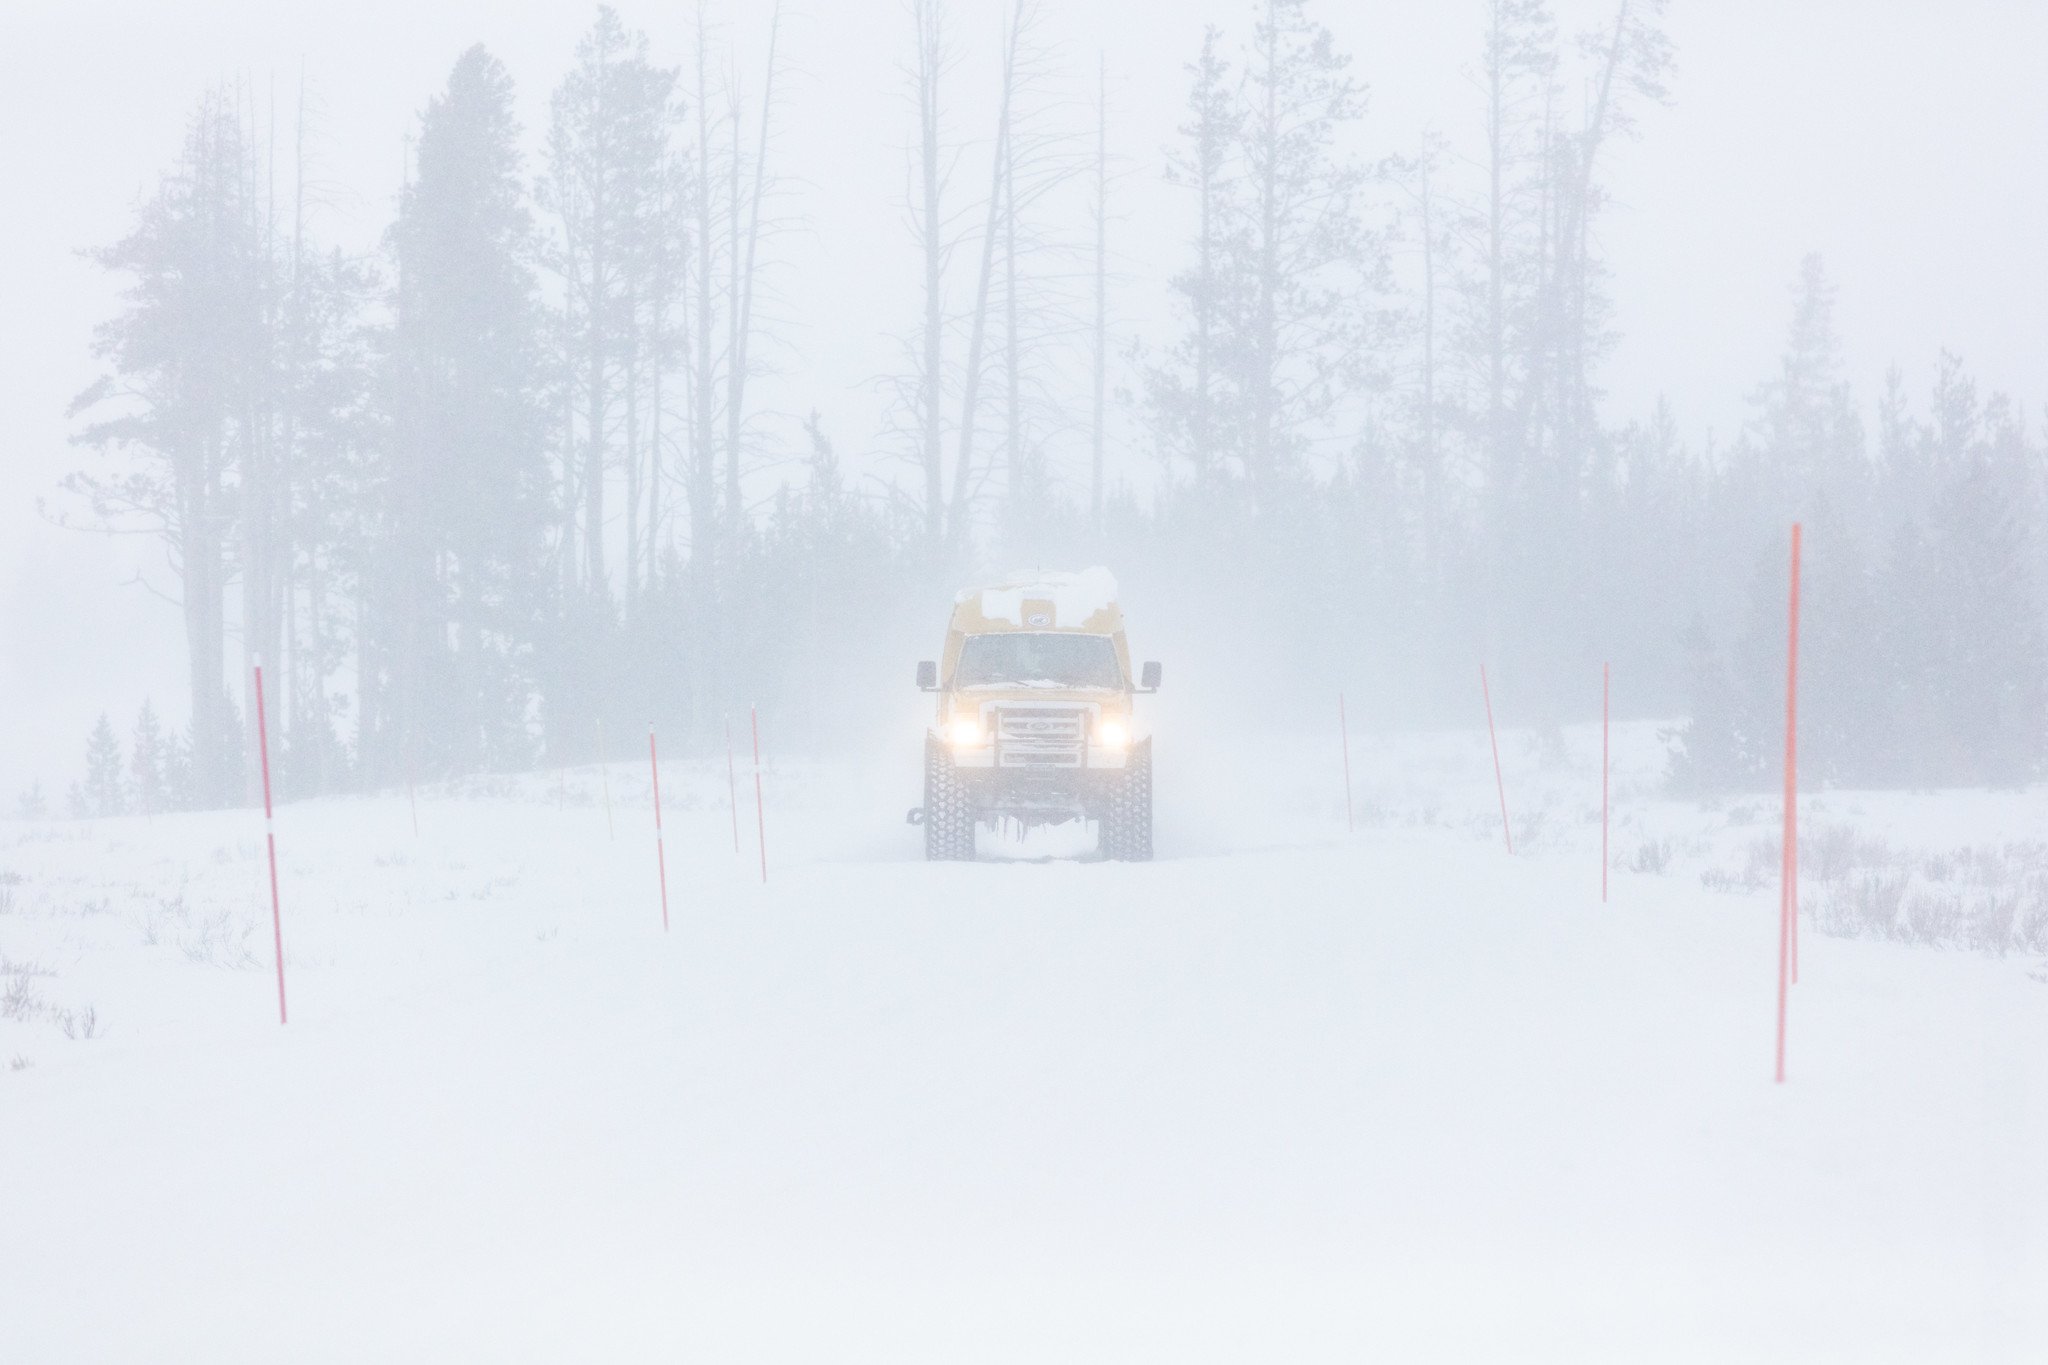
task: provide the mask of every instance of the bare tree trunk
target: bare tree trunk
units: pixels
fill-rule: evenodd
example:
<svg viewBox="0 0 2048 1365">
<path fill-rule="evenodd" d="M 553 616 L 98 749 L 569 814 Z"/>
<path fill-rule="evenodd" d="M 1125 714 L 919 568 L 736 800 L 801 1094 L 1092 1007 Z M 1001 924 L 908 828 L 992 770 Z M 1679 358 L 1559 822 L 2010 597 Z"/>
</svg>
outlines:
<svg viewBox="0 0 2048 1365">
<path fill-rule="evenodd" d="M 1573 178 L 1557 250 L 1566 265 L 1561 283 L 1567 294 L 1563 310 L 1567 315 L 1567 352 L 1560 381 L 1567 433 L 1576 458 L 1592 425 L 1588 370 L 1587 333 L 1589 315 L 1588 238 L 1592 214 L 1594 164 L 1607 131 L 1616 77 L 1621 67 L 1631 5 L 1629 0 L 1620 0 L 1607 48 L 1603 52 L 1595 102 L 1579 141 Z"/>
<path fill-rule="evenodd" d="M 1000 214 L 1003 202 L 1003 170 L 1009 156 L 1012 95 L 1023 6 L 1020 0 L 1013 7 L 1005 42 L 996 139 L 982 241 L 982 249 L 963 380 L 962 413 L 947 530 L 949 544 L 957 550 L 966 545 L 981 371 Z"/>
<path fill-rule="evenodd" d="M 605 150 L 602 144 L 593 151 L 600 172 L 591 177 L 589 276 L 589 318 L 586 432 L 587 448 L 583 489 L 586 592 L 595 600 L 608 596 L 603 524 L 605 465 L 610 403 L 607 369 L 610 363 L 609 279 L 611 268 L 610 209 L 606 195 Z M 601 67 L 596 88 L 601 92 L 609 88 L 608 69 Z M 603 131 L 607 114 L 600 108 L 592 118 L 592 126 Z"/>
<path fill-rule="evenodd" d="M 585 590 L 594 598 L 604 595 L 606 578 L 603 536 L 603 487 L 605 475 L 605 439 L 608 416 L 606 324 L 601 315 L 604 298 L 600 286 L 605 266 L 604 235 L 601 231 L 592 235 L 592 315 L 586 353 L 586 448 L 582 487 Z"/>
<path fill-rule="evenodd" d="M 738 237 L 740 157 L 740 112 L 736 93 L 733 105 L 734 128 L 732 181 L 733 255 L 733 291 L 729 310 L 730 342 L 728 349 L 727 446 L 733 485 L 736 491 L 742 445 L 745 389 L 750 375 L 748 357 L 762 202 L 775 77 L 780 4 L 771 15 L 766 73 L 749 201 L 743 262 Z M 736 493 L 732 515 L 737 519 L 742 513 Z"/>
<path fill-rule="evenodd" d="M 178 550 L 191 699 L 191 765 L 196 797 L 205 805 L 224 801 L 229 774 L 224 758 L 231 750 L 224 684 L 225 640 L 223 624 L 224 556 L 216 500 L 223 495 L 218 484 L 221 459 L 216 438 L 205 438 L 194 456 L 195 466 L 177 475 L 181 487 Z"/>
<path fill-rule="evenodd" d="M 1258 246 L 1257 308 L 1253 331 L 1252 406 L 1253 431 L 1247 447 L 1247 474 L 1256 507 L 1276 471 L 1276 406 L 1278 243 L 1278 152 L 1281 135 L 1280 111 L 1277 104 L 1279 80 L 1278 17 L 1276 0 L 1268 0 L 1265 50 L 1262 54 L 1266 90 L 1262 126 L 1259 133 L 1263 163 L 1260 182 L 1260 238 Z"/>
<path fill-rule="evenodd" d="M 662 457 L 665 373 L 669 357 L 666 341 L 666 291 L 668 283 L 665 278 L 656 290 L 650 305 L 649 331 L 654 353 L 652 358 L 649 426 L 647 502 L 645 548 L 645 581 L 650 592 L 657 587 L 660 574 L 660 551 L 662 527 L 662 496 L 663 480 Z"/>
<path fill-rule="evenodd" d="M 1106 267 L 1107 249 L 1106 63 L 1098 56 L 1098 116 L 1095 189 L 1094 340 L 1091 430 L 1090 525 L 1099 535 L 1103 515 L 1107 350 Z"/>
<path fill-rule="evenodd" d="M 324 656 L 318 586 L 320 545 L 306 545 L 309 604 L 307 628 L 311 639 L 302 647 L 295 608 L 297 595 L 296 536 L 287 535 L 284 560 L 285 578 L 282 595 L 281 652 L 287 667 L 284 695 L 287 731 L 297 736 L 296 754 L 310 790 L 325 790 L 328 729 L 324 716 L 324 679 L 320 673 Z M 294 340 L 291 369 L 295 377 L 303 360 L 305 317 L 305 112 L 306 84 L 302 67 L 295 111 L 293 213 L 289 292 Z M 286 403 L 283 446 L 288 452 L 297 450 L 296 403 Z M 287 487 L 283 510 L 288 529 L 295 521 L 291 490 Z"/>
<path fill-rule="evenodd" d="M 1004 282 L 1004 349 L 1005 411 L 1004 454 L 1009 499 L 1013 514 L 1021 509 L 1028 517 L 1036 494 L 1035 475 L 1024 447 L 1020 394 L 1020 352 L 1017 261 L 1017 208 L 1015 178 L 1016 149 L 1012 140 L 1005 139 L 1002 167 Z"/>
<path fill-rule="evenodd" d="M 1436 349 L 1436 245 L 1430 165 L 1424 163 L 1420 199 L 1423 251 L 1422 386 L 1424 559 L 1431 572 L 1436 571 L 1439 530 L 1441 458 L 1436 390 L 1437 376 Z"/>
<path fill-rule="evenodd" d="M 737 561 L 742 541 L 744 502 L 741 481 L 740 419 L 732 404 L 742 384 L 737 377 L 741 321 L 738 301 L 741 285 L 742 255 L 740 241 L 742 150 L 741 138 L 742 110 L 735 79 L 728 96 L 731 130 L 726 209 L 726 360 L 725 519 L 728 562 Z"/>
<path fill-rule="evenodd" d="M 278 301 L 275 162 L 276 118 L 274 90 L 267 106 L 262 167 L 260 261 L 255 282 L 259 347 L 242 405 L 242 527 L 243 669 L 246 695 L 251 687 L 252 663 L 259 657 L 268 664 L 271 678 L 284 682 L 280 664 L 283 619 L 282 598 L 287 576 L 281 562 L 289 551 L 281 509 L 288 501 L 279 428 L 283 386 L 289 381 L 280 364 L 281 339 Z M 244 765 L 245 789 L 253 793 L 258 776 L 255 754 L 250 749 Z M 247 201 L 253 208 L 258 204 L 252 183 Z M 252 181 L 260 168 L 246 167 Z"/>
<path fill-rule="evenodd" d="M 916 82 L 919 113 L 919 207 L 923 257 L 925 314 L 922 335 L 922 365 L 918 421 L 924 480 L 925 529 L 927 544 L 936 552 L 945 538 L 942 431 L 944 315 L 941 279 L 945 253 L 940 205 L 942 177 L 939 120 L 939 84 L 944 61 L 942 8 L 938 0 L 912 0 L 918 43 Z"/>
<path fill-rule="evenodd" d="M 693 532 L 692 557 L 707 587 L 715 576 L 718 547 L 715 482 L 717 463 L 714 434 L 712 327 L 712 216 L 710 178 L 710 131 L 708 117 L 704 9 L 700 0 L 697 16 L 697 100 L 698 164 L 696 181 L 697 277 L 696 318 L 692 413 L 694 425 Z"/>
<path fill-rule="evenodd" d="M 1215 215 L 1221 161 L 1220 130 L 1211 126 L 1209 112 L 1217 71 L 1215 55 L 1216 31 L 1213 27 L 1205 33 L 1201 71 L 1205 88 L 1198 137 L 1198 198 L 1199 202 L 1198 293 L 1195 310 L 1195 369 L 1194 456 L 1197 469 L 1206 472 L 1212 467 L 1215 454 L 1213 422 L 1213 336 L 1217 278 Z"/>
<path fill-rule="evenodd" d="M 629 614 L 635 608 L 640 590 L 641 548 L 640 502 L 642 497 L 640 427 L 640 316 L 636 271 L 628 282 L 623 312 L 624 324 L 623 392 L 626 406 L 623 456 L 625 479 L 625 555 L 624 606 Z"/>
<path fill-rule="evenodd" d="M 557 566 L 562 599 L 566 602 L 574 597 L 579 565 L 578 511 L 580 502 L 579 471 L 580 467 L 575 426 L 579 384 L 576 361 L 569 352 L 565 336 L 559 387 L 561 448 L 561 483 L 559 505 L 560 542 Z"/>
<path fill-rule="evenodd" d="M 1506 364 L 1504 254 L 1505 208 L 1503 179 L 1506 150 L 1506 36 L 1501 0 L 1493 0 L 1486 61 L 1488 168 L 1487 288 L 1488 456 L 1497 478 L 1504 459 Z"/>
</svg>

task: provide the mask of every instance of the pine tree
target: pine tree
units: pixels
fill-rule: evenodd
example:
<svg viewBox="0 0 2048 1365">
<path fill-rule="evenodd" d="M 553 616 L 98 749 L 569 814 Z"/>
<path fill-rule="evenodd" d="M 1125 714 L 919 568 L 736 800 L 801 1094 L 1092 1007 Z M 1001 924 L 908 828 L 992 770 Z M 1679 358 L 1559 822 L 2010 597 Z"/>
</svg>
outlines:
<svg viewBox="0 0 2048 1365">
<path fill-rule="evenodd" d="M 164 739 L 161 726 L 151 703 L 145 700 L 138 714 L 131 740 L 130 768 L 135 796 L 142 813 L 149 815 L 168 808 L 166 802 Z"/>
<path fill-rule="evenodd" d="M 123 814 L 128 810 L 127 791 L 119 742 L 107 715 L 102 713 L 89 738 L 85 759 L 86 770 L 81 792 L 86 811 L 93 816 L 106 817 Z"/>
<path fill-rule="evenodd" d="M 349 757 L 337 724 L 347 701 L 330 684 L 364 644 L 358 612 L 365 578 L 382 566 L 374 533 L 381 523 L 378 447 L 389 434 L 376 398 L 377 334 L 365 316 L 379 286 L 373 267 L 336 249 L 317 251 L 301 231 L 294 234 L 292 274 L 283 321 L 290 384 L 282 396 L 282 440 L 289 452 L 285 529 L 287 554 L 276 678 L 281 785 L 294 792 L 332 791 L 348 778 Z"/>
<path fill-rule="evenodd" d="M 1340 403 L 1383 377 L 1387 319 L 1376 300 L 1388 281 L 1385 231 L 1366 224 L 1367 174 L 1345 145 L 1364 112 L 1364 92 L 1327 29 L 1309 16 L 1306 0 L 1264 0 L 1243 59 L 1241 80 L 1233 82 L 1213 28 L 1193 66 L 1185 147 L 1170 164 L 1170 177 L 1194 192 L 1196 220 L 1194 263 L 1174 280 L 1184 329 L 1168 362 L 1149 375 L 1150 397 L 1168 454 L 1184 455 L 1199 476 L 1241 479 L 1250 511 L 1269 510 L 1294 497 L 1281 486 L 1298 484 L 1308 472 L 1303 458 Z"/>
<path fill-rule="evenodd" d="M 1675 791 L 1695 795 L 1716 793 L 1756 784 L 1762 775 L 1761 737 L 1751 732 L 1755 717 L 1739 697 L 1703 617 L 1695 612 L 1688 624 L 1681 643 L 1691 687 L 1688 719 L 1675 730 L 1670 779 Z"/>
<path fill-rule="evenodd" d="M 1794 291 L 1793 317 L 1777 374 L 1754 392 L 1745 454 L 1760 462 L 1759 481 L 1771 494 L 1778 515 L 1789 517 L 1811 509 L 1817 497 L 1828 493 L 1843 501 L 1853 499 L 1864 468 L 1863 429 L 1842 371 L 1841 343 L 1834 326 L 1835 290 L 1817 253 L 1803 258 Z"/>
<path fill-rule="evenodd" d="M 1243 317 L 1225 352 L 1246 424 L 1236 453 L 1256 505 L 1301 471 L 1299 462 L 1348 387 L 1374 381 L 1381 335 L 1372 296 L 1386 284 L 1387 258 L 1384 234 L 1366 225 L 1363 198 L 1368 176 L 1344 145 L 1365 110 L 1365 89 L 1349 73 L 1350 57 L 1338 51 L 1328 29 L 1308 15 L 1307 0 L 1266 0 L 1247 53 L 1239 145 L 1245 184 L 1243 229 L 1228 267 L 1242 280 Z"/>
<path fill-rule="evenodd" d="M 48 803 L 40 780 L 34 780 L 20 795 L 17 802 L 17 816 L 24 820 L 41 820 L 48 816 Z"/>
<path fill-rule="evenodd" d="M 1869 566 L 1872 556 L 1860 518 L 1868 469 L 1860 420 L 1841 370 L 1840 344 L 1832 325 L 1833 294 L 1817 256 L 1806 258 L 1795 286 L 1792 321 L 1776 374 L 1752 393 L 1750 418 L 1720 477 L 1711 524 L 1702 543 L 1708 560 L 1697 572 L 1705 585 L 1748 585 L 1746 594 L 1718 604 L 1733 622 L 1728 671 L 1715 684 L 1731 694 L 1717 702 L 1695 693 L 1697 709 L 1731 718 L 1728 726 L 1702 725 L 1688 744 L 1702 773 L 1719 773 L 1732 785 L 1768 786 L 1782 745 L 1790 526 L 1804 522 L 1801 728 L 1804 776 L 1818 783 L 1864 781 L 1881 767 L 1891 709 L 1877 650 L 1886 630 Z"/>
<path fill-rule="evenodd" d="M 1498 496 L 1511 497 L 1523 477 L 1521 440 L 1514 417 L 1521 381 L 1518 358 L 1534 312 L 1533 300 L 1541 282 L 1541 165 L 1547 137 L 1545 126 L 1556 61 L 1555 21 L 1545 0 L 1486 0 L 1486 27 L 1480 72 L 1484 96 L 1486 192 L 1482 233 L 1483 270 L 1467 282 L 1469 344 L 1481 372 L 1485 398 L 1485 449 L 1490 486 Z"/>
<path fill-rule="evenodd" d="M 905 194 L 922 266 L 921 291 L 922 316 L 915 348 L 914 376 L 904 385 L 920 476 L 920 504 L 927 553 L 936 565 L 947 540 L 944 450 L 947 316 L 943 274 L 953 246 L 942 201 L 950 158 L 945 144 L 942 81 L 953 60 L 946 38 L 945 7 L 941 0 L 910 0 L 915 46 L 911 91 L 918 115 L 914 174 Z"/>
<path fill-rule="evenodd" d="M 1931 667 L 1940 679 L 1937 774 L 1948 783 L 2016 784 L 2039 775 L 2048 752 L 2048 645 L 2044 640 L 2032 567 L 2039 549 L 2031 530 L 2040 509 L 2032 475 L 2036 454 L 2028 447 L 2009 403 L 1999 396 L 1981 404 L 1955 357 L 1944 354 L 1935 397 L 1931 442 L 1942 486 L 1932 511 L 1930 585 L 1940 606 Z"/>
<path fill-rule="evenodd" d="M 194 784 L 204 802 L 222 801 L 241 788 L 232 706 L 226 688 L 225 596 L 229 586 L 231 549 L 241 509 L 233 479 L 260 438 L 259 399 L 269 366 L 263 246 L 254 160 L 231 91 L 206 95 L 190 120 L 179 160 L 144 204 L 130 235 L 93 255 L 102 267 L 129 278 L 120 313 L 97 328 L 93 350 L 108 372 L 74 401 L 71 412 L 99 414 L 76 438 L 119 462 L 112 473 L 77 473 L 66 486 L 87 499 L 103 527 L 146 530 L 165 540 L 179 576 L 191 694 Z"/>
<path fill-rule="evenodd" d="M 366 644 L 374 664 L 364 709 L 363 760 L 372 777 L 388 780 L 408 761 L 433 769 L 513 764 L 529 756 L 524 725 L 533 690 L 529 652 L 547 612 L 546 539 L 551 510 L 545 450 L 549 434 L 534 232 L 523 189 L 513 86 L 501 64 L 480 46 L 464 52 L 421 118 L 416 168 L 387 239 L 394 279 L 380 365 L 381 402 L 389 417 L 387 443 L 376 473 L 380 516 L 372 534 L 382 551 L 366 566 L 373 637 Z"/>
<path fill-rule="evenodd" d="M 200 808 L 202 803 L 195 785 L 191 756 L 191 748 L 189 734 L 183 736 L 174 733 L 165 735 L 162 768 L 166 810 L 188 810 Z"/>
<path fill-rule="evenodd" d="M 1871 786 L 1896 781 L 1896 758 L 1890 738 L 1895 723 L 1883 654 L 1884 616 L 1863 538 L 1843 507 L 1831 497 L 1822 496 L 1802 524 L 1802 564 L 1800 766 L 1802 779 L 1814 787 L 1825 785 Z M 1776 609 L 1776 630 L 1786 632 L 1786 607 L 1782 602 Z M 1777 541 L 1786 547 L 1790 528 L 1779 528 Z"/>
<path fill-rule="evenodd" d="M 1238 275 L 1226 268 L 1226 261 L 1242 249 L 1243 214 L 1236 148 L 1243 117 L 1222 49 L 1223 33 L 1213 25 L 1206 30 L 1198 58 L 1186 68 L 1191 79 L 1187 118 L 1178 128 L 1184 144 L 1168 157 L 1166 179 L 1193 195 L 1193 261 L 1170 281 L 1183 328 L 1167 360 L 1147 370 L 1149 408 L 1163 453 L 1180 461 L 1200 480 L 1217 475 L 1225 451 L 1237 448 L 1238 405 L 1223 391 L 1223 340 L 1237 329 L 1243 306 Z"/>
<path fill-rule="evenodd" d="M 651 294 L 663 258 L 662 239 L 674 226 L 664 221 L 677 70 L 651 64 L 645 33 L 629 32 L 611 6 L 601 6 L 596 21 L 578 45 L 575 65 L 553 94 L 542 200 L 559 224 L 548 258 L 566 288 L 562 318 L 566 371 L 573 379 L 576 450 L 564 472 L 581 563 L 570 567 L 586 600 L 595 605 L 612 599 L 606 548 L 606 490 L 611 471 L 642 453 L 620 434 L 637 394 L 634 370 L 648 346 L 642 302 Z"/>
</svg>

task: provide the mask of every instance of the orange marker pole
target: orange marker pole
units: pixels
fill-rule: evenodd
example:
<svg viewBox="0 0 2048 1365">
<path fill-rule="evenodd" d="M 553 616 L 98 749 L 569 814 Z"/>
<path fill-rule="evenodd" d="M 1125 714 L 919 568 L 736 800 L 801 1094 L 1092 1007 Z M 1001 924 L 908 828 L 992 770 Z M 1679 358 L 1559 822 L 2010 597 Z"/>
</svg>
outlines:
<svg viewBox="0 0 2048 1365">
<path fill-rule="evenodd" d="M 1788 635 L 1784 813 L 1781 882 L 1780 949 L 1776 1047 L 1776 1081 L 1781 1084 L 1785 1079 L 1788 986 L 1797 980 L 1797 922 L 1796 713 L 1801 527 L 1797 522 L 1792 527 Z"/>
<path fill-rule="evenodd" d="M 666 892 L 665 859 L 659 789 L 658 757 L 654 725 L 649 725 L 649 744 L 655 826 L 663 928 L 665 933 L 669 930 L 669 910 Z"/>
<path fill-rule="evenodd" d="M 1506 850 L 1511 856 L 1513 852 L 1511 833 L 1495 730 L 1486 671 L 1482 662 L 1480 669 L 1489 733 L 1497 784 Z"/>
<path fill-rule="evenodd" d="M 287 1022 L 285 975 L 281 930 L 281 911 L 274 830 L 274 820 L 270 768 L 267 749 L 267 732 L 261 662 L 259 657 L 254 663 L 254 682 L 259 738 L 259 748 L 264 800 L 266 842 L 268 851 L 270 890 L 273 904 L 274 949 L 281 1026 Z"/>
</svg>

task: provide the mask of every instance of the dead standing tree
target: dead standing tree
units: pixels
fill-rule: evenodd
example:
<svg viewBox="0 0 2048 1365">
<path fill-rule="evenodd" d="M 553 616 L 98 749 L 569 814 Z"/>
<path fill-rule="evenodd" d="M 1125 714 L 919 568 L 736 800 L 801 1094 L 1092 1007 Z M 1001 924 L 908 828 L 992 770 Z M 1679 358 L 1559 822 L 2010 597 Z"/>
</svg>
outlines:
<svg viewBox="0 0 2048 1365">
<path fill-rule="evenodd" d="M 941 86 L 953 63 L 947 43 L 944 7 L 938 0 L 910 0 L 916 49 L 909 75 L 917 128 L 907 200 L 922 267 L 923 317 L 916 341 L 913 374 L 902 385 L 922 481 L 922 520 L 926 549 L 936 562 L 962 555 L 971 537 L 974 492 L 982 476 L 977 448 L 987 357 L 990 312 L 1002 226 L 1005 169 L 1009 151 L 1019 43 L 1032 7 L 1019 0 L 1006 15 L 988 193 L 980 205 L 981 229 L 973 300 L 965 316 L 966 352 L 961 366 L 960 413 L 951 468 L 947 466 L 945 417 L 947 336 L 952 323 L 946 304 L 946 269 L 963 236 L 945 205 L 945 191 L 960 154 L 946 145 Z"/>
</svg>

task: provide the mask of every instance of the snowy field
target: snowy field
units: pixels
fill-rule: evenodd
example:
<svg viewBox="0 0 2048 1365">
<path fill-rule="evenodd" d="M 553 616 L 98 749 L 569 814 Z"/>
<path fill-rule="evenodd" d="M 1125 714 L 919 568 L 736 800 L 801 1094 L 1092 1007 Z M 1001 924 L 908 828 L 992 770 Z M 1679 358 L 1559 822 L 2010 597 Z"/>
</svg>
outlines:
<svg viewBox="0 0 2048 1365">
<path fill-rule="evenodd" d="M 672 930 L 661 928 L 644 767 L 423 787 L 415 836 L 406 793 L 288 805 L 278 815 L 291 1024 L 278 1027 L 260 813 L 0 825 L 0 1351 L 6 1361 L 986 1361 L 1660 1360 L 2033 1361 L 2048 1359 L 2048 958 L 2027 940 L 2002 952 L 1826 933 L 1810 918 L 1792 1008 L 1789 1084 L 1773 1086 L 1775 803 L 1682 804 L 1660 796 L 1655 726 L 1619 733 L 1612 901 L 1599 902 L 1598 731 L 1502 738 L 1517 855 L 1503 852 L 1484 733 L 1358 739 L 1356 832 L 1347 834 L 1335 744 L 1242 755 L 1161 746 L 1158 862 L 921 862 L 913 745 L 886 765 L 774 763 L 766 775 L 769 881 L 761 885 L 745 769 L 737 854 L 722 766 L 664 768 Z M 1856 885 L 1911 919 L 1972 868 L 2025 936 L 2048 898 L 2036 855 L 2048 794 L 1815 796 L 1806 906 L 1846 933 Z M 1954 935 L 1984 913 L 1963 896 Z"/>
</svg>

